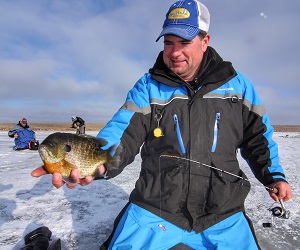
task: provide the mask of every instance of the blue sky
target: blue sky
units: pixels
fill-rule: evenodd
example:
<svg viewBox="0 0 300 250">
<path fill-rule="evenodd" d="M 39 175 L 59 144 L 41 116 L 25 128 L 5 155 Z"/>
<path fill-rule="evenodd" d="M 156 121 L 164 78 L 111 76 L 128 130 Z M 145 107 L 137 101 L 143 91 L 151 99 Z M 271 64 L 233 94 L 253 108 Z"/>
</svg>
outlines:
<svg viewBox="0 0 300 250">
<path fill-rule="evenodd" d="M 0 122 L 16 122 L 24 116 L 31 122 L 70 122 L 72 114 L 80 116 L 90 123 L 106 123 L 124 102 L 127 92 L 142 75 L 152 67 L 159 51 L 163 48 L 162 38 L 157 44 L 155 41 L 160 32 L 167 10 L 174 1 L 164 0 L 10 0 L 0 0 Z M 300 125 L 299 81 L 300 77 L 300 36 L 299 32 L 300 14 L 300 0 L 281 1 L 277 0 L 253 0 L 249 1 L 227 0 L 202 0 L 209 9 L 211 16 L 210 33 L 211 37 L 210 45 L 215 48 L 224 60 L 231 61 L 234 67 L 252 81 L 263 101 L 273 125 Z"/>
</svg>

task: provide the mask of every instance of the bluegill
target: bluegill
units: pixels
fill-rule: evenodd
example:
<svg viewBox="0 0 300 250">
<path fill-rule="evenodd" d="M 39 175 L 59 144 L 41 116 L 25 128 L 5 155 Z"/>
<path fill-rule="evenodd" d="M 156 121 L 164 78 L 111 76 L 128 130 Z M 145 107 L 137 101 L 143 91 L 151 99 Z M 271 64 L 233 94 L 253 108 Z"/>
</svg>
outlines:
<svg viewBox="0 0 300 250">
<path fill-rule="evenodd" d="M 67 181 L 70 174 L 73 169 L 78 169 L 80 172 L 80 178 L 83 178 L 87 176 L 92 176 L 97 177 L 99 165 L 110 162 L 111 158 L 110 152 L 114 149 L 114 145 L 106 150 L 102 150 L 100 147 L 108 143 L 103 139 L 87 135 L 57 132 L 50 135 L 43 140 L 38 149 L 40 156 L 44 164 L 44 168 L 50 173 L 58 172 L 62 174 L 64 180 Z"/>
</svg>

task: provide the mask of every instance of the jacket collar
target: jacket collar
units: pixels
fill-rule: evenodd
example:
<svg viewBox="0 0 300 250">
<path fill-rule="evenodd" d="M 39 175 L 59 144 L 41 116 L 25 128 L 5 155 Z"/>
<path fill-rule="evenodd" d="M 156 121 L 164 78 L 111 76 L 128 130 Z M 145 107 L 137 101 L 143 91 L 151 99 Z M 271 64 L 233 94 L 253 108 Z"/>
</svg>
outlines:
<svg viewBox="0 0 300 250">
<path fill-rule="evenodd" d="M 196 77 L 196 84 L 193 84 L 193 88 L 197 89 L 201 86 L 205 86 L 213 84 L 214 86 L 210 86 L 208 89 L 210 90 L 214 88 L 222 85 L 226 82 L 233 78 L 236 74 L 231 62 L 224 61 L 219 55 L 213 48 L 209 46 L 203 57 L 202 64 Z M 158 56 L 156 61 L 153 67 L 148 71 L 152 74 L 152 78 L 167 85 L 176 87 L 180 86 L 185 85 L 191 86 L 183 80 L 166 66 L 163 61 L 163 51 L 161 51 Z"/>
</svg>

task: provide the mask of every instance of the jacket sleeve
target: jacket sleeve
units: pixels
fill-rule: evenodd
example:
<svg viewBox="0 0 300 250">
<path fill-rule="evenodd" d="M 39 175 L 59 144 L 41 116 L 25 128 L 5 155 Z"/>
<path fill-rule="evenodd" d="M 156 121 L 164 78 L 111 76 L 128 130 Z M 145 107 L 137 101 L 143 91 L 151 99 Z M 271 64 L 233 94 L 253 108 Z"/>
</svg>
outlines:
<svg viewBox="0 0 300 250">
<path fill-rule="evenodd" d="M 260 98 L 250 81 L 243 77 L 244 84 L 243 109 L 243 118 L 244 128 L 243 139 L 240 145 L 241 153 L 242 157 L 246 160 L 255 176 L 264 186 L 278 181 L 286 181 L 283 169 L 279 163 L 278 146 L 272 138 L 274 129 L 270 124 L 270 121 Z"/>
<path fill-rule="evenodd" d="M 11 128 L 12 129 L 8 132 L 8 136 L 12 138 L 13 138 L 15 133 L 17 133 L 17 129 L 18 130 L 21 128 L 17 125 L 15 125 L 15 126 Z"/>
<path fill-rule="evenodd" d="M 34 132 L 30 127 L 29 129 L 31 132 L 31 140 L 36 140 L 35 134 L 35 130 Z"/>
<path fill-rule="evenodd" d="M 71 124 L 70 128 L 76 128 L 76 121 L 75 121 Z"/>
<path fill-rule="evenodd" d="M 12 138 L 14 137 L 15 131 L 11 130 L 8 132 L 8 136 Z"/>
<path fill-rule="evenodd" d="M 112 161 L 106 165 L 107 169 L 106 175 L 110 178 L 114 177 L 120 173 L 121 173 L 124 168 L 133 161 L 140 150 L 140 148 L 144 141 L 148 130 L 149 130 L 150 102 L 148 89 L 148 83 L 149 75 L 147 74 L 141 78 L 128 93 L 126 100 L 122 107 L 117 112 L 104 128 L 98 133 L 97 137 L 105 139 L 108 143 L 102 149 L 110 148 L 112 145 L 116 145 L 116 149 L 113 153 Z"/>
</svg>

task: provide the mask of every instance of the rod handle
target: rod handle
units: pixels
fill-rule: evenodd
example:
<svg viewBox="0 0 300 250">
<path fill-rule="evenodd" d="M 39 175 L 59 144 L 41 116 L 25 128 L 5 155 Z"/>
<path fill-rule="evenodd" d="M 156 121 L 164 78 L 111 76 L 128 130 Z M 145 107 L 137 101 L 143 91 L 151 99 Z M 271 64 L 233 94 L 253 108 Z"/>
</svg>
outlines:
<svg viewBox="0 0 300 250">
<path fill-rule="evenodd" d="M 267 191 L 277 194 L 278 193 L 278 189 L 276 187 L 270 188 L 272 187 L 265 187 Z"/>
</svg>

